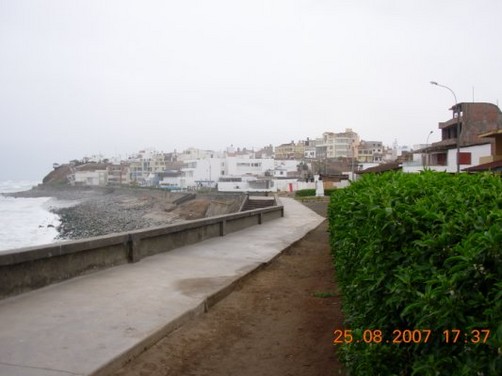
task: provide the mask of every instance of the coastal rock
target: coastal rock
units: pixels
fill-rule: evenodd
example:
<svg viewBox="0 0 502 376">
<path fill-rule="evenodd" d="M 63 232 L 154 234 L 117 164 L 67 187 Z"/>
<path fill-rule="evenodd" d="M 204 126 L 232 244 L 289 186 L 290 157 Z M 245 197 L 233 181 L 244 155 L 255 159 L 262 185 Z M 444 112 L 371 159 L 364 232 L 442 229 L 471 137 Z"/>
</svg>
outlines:
<svg viewBox="0 0 502 376">
<path fill-rule="evenodd" d="M 52 197 L 58 200 L 50 205 L 49 210 L 60 216 L 60 223 L 56 228 L 59 234 L 57 240 L 79 239 L 166 225 L 215 215 L 226 214 L 237 211 L 244 196 L 238 195 L 215 195 L 196 197 L 176 206 L 176 201 L 182 201 L 186 194 L 168 192 L 157 189 L 147 189 L 123 187 L 76 187 L 65 185 L 42 184 L 28 191 L 10 194 L 14 197 Z M 55 227 L 51 224 L 46 227 Z"/>
</svg>

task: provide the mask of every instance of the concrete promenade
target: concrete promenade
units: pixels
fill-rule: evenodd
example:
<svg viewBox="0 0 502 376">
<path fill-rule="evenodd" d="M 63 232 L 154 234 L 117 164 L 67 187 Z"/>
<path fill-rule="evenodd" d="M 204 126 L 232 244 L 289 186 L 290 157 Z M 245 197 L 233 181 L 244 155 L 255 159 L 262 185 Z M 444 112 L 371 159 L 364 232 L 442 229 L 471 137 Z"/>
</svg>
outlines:
<svg viewBox="0 0 502 376">
<path fill-rule="evenodd" d="M 29 376 L 35 375 L 52 376 L 106 374 L 149 346 L 187 320 L 203 312 L 228 293 L 237 282 L 273 258 L 322 222 L 323 218 L 293 199 L 281 198 L 285 211 L 283 218 L 277 219 L 220 237 L 146 258 L 137 263 L 123 265 L 73 279 L 0 301 L 0 376 L 16 375 Z"/>
</svg>

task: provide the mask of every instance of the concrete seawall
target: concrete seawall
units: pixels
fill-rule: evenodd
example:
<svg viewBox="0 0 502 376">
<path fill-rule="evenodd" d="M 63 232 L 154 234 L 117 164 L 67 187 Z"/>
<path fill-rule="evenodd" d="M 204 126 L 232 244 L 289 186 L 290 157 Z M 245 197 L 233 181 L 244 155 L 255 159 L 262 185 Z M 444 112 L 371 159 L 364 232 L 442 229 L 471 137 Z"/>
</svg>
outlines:
<svg viewBox="0 0 502 376">
<path fill-rule="evenodd" d="M 123 264 L 137 262 L 148 256 L 169 251 L 176 248 L 193 244 L 213 237 L 222 236 L 258 224 L 284 216 L 284 209 L 282 205 L 191 221 L 186 223 L 165 226 L 74 241 L 61 242 L 45 246 L 21 248 L 11 251 L 0 253 L 0 299 L 36 289 L 58 282 L 95 271 Z"/>
<path fill-rule="evenodd" d="M 251 226 L 224 236 L 219 236 L 145 258 L 140 262 L 123 264 L 51 285 L 37 290 L 0 300 L 0 376 L 41 376 L 110 375 L 129 360 L 178 327 L 198 318 L 254 272 L 259 270 L 323 221 L 322 217 L 290 198 L 283 198 L 284 216 L 270 221 L 263 226 Z"/>
</svg>

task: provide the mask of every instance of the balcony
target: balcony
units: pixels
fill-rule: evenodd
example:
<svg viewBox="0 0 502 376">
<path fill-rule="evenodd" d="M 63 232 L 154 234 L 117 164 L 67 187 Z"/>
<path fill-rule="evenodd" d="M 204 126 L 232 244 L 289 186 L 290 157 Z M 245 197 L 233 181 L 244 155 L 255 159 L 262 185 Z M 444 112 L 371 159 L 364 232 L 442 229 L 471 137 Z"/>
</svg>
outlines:
<svg viewBox="0 0 502 376">
<path fill-rule="evenodd" d="M 456 138 L 448 138 L 450 139 L 445 139 L 438 142 L 433 143 L 430 147 L 426 148 L 430 151 L 434 151 L 442 149 L 447 149 L 447 148 L 452 146 L 456 146 L 457 142 L 456 143 Z"/>
<path fill-rule="evenodd" d="M 453 118 L 445 122 L 440 122 L 439 125 L 439 129 L 443 129 L 449 127 L 456 126 L 457 122 L 457 118 Z M 459 122 L 462 123 L 463 119 L 462 120 L 462 116 L 460 116 Z"/>
</svg>

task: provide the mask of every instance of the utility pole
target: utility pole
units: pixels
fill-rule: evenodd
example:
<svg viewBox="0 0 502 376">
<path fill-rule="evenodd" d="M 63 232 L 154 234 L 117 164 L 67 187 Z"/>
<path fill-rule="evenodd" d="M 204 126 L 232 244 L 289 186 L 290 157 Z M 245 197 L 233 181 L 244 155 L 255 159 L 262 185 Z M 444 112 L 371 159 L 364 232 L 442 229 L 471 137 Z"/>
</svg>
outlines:
<svg viewBox="0 0 502 376">
<path fill-rule="evenodd" d="M 458 105 L 457 98 L 453 90 L 450 88 L 444 85 L 439 84 L 438 82 L 433 81 L 429 82 L 433 85 L 437 86 L 442 87 L 448 90 L 453 94 L 455 102 L 454 110 L 453 113 L 455 117 L 455 111 L 457 112 L 456 123 L 456 131 L 457 135 L 456 136 L 457 152 L 456 159 L 457 173 L 461 172 L 460 171 L 460 156 L 459 158 L 460 152 L 460 119 L 460 110 Z"/>
</svg>

